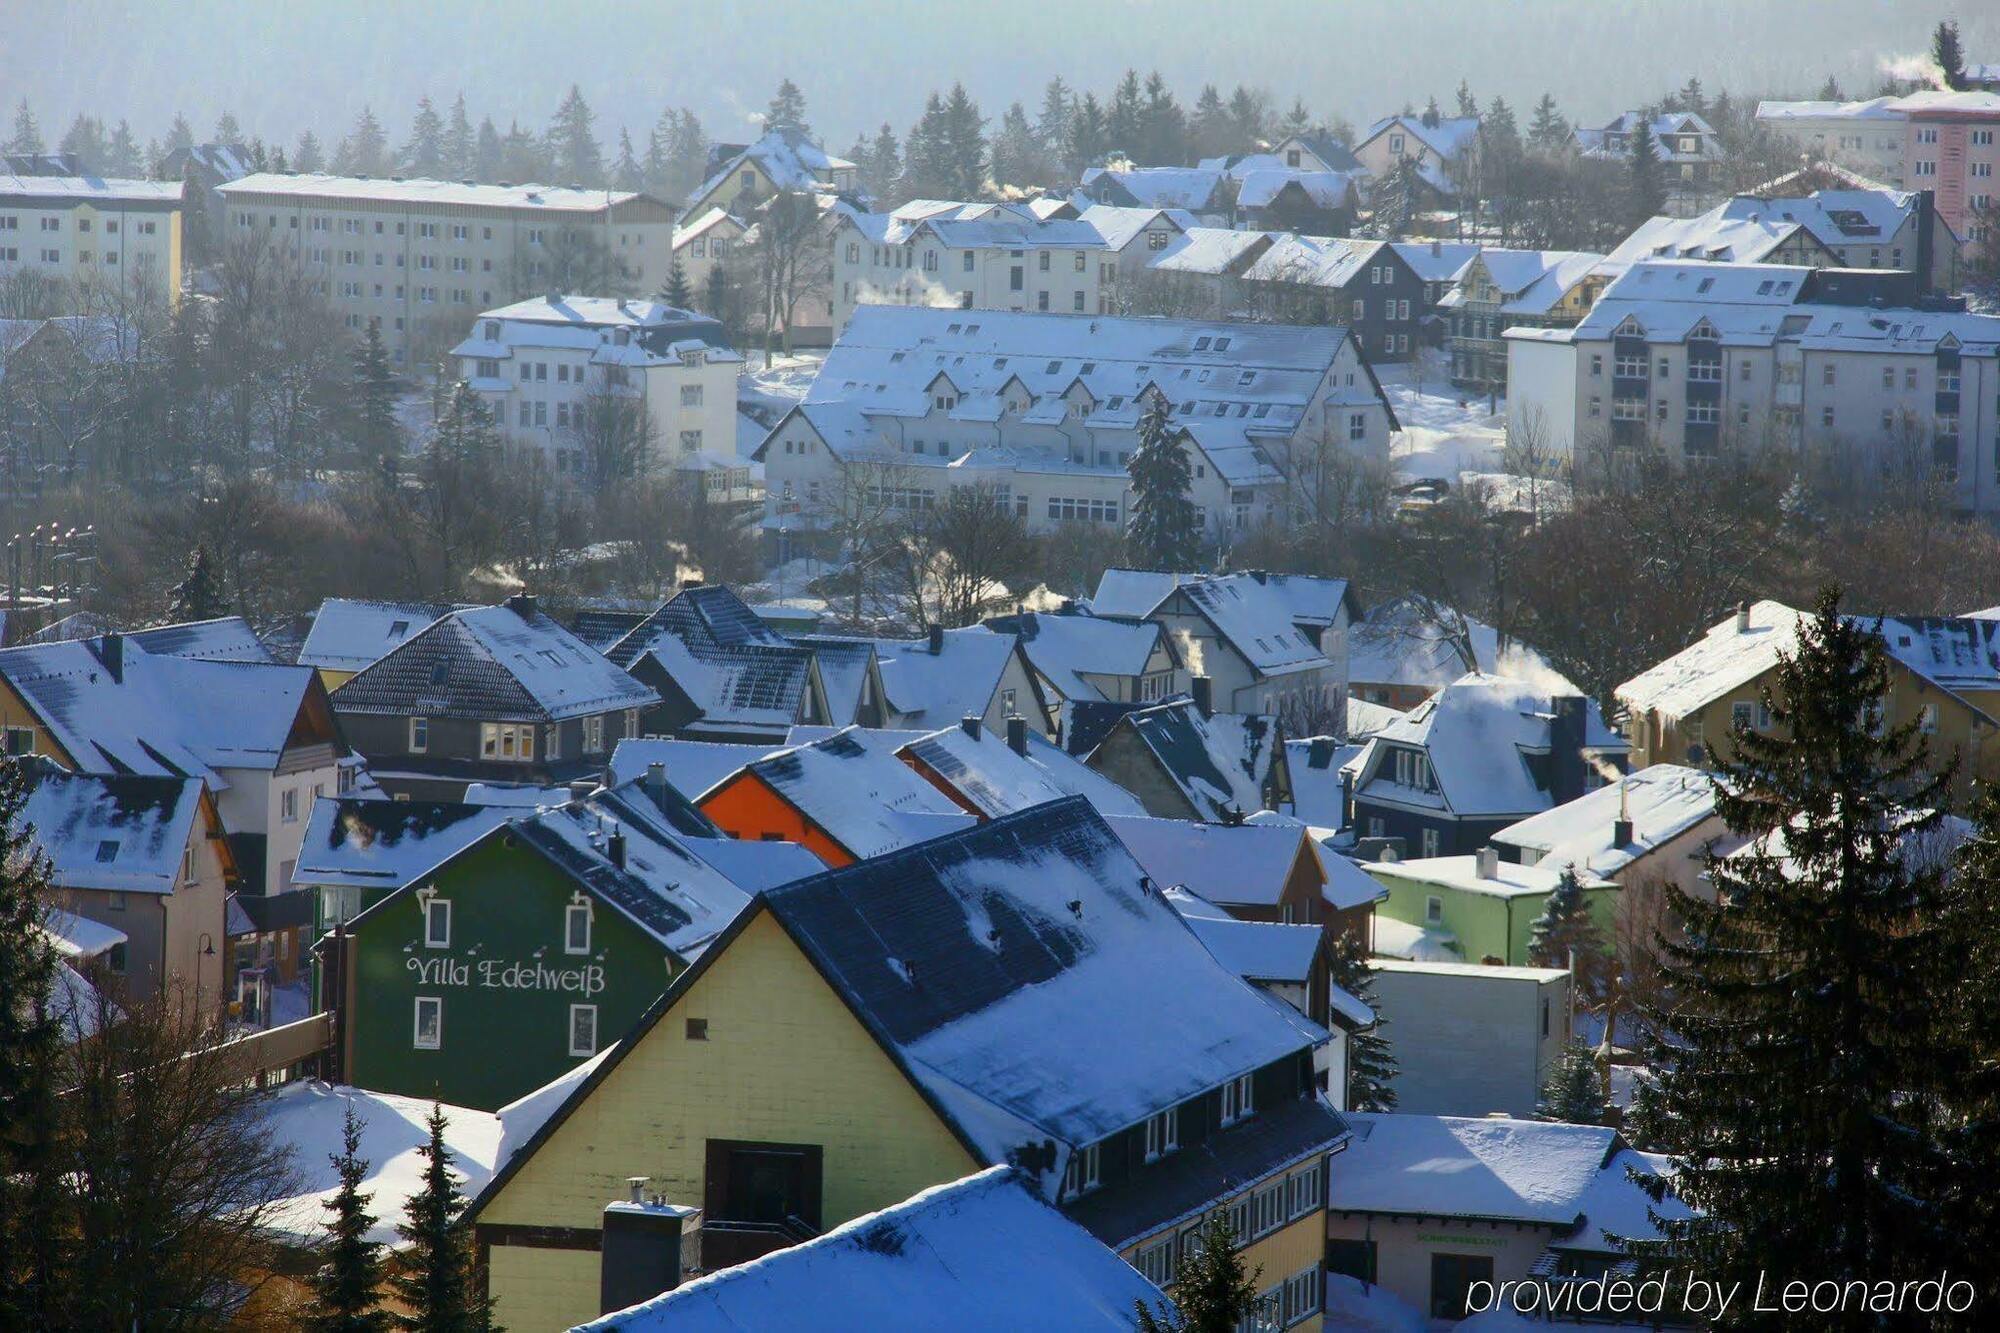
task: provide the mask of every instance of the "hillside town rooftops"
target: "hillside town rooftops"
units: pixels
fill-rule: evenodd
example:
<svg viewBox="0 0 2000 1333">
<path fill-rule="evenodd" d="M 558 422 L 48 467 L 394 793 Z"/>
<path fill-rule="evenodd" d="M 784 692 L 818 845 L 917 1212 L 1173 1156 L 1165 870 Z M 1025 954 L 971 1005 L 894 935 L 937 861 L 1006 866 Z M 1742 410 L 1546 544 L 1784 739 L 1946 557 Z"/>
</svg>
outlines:
<svg viewBox="0 0 2000 1333">
<path fill-rule="evenodd" d="M 958 814 L 961 808 L 893 755 L 862 745 L 851 727 L 819 741 L 782 750 L 751 762 L 746 769 L 858 859 L 876 856 L 905 845 L 910 839 L 909 827 L 895 819 L 897 813 Z"/>
<path fill-rule="evenodd" d="M 455 603 L 328 598 L 321 603 L 297 657 L 298 665 L 358 673 L 446 614 L 466 607 Z"/>
</svg>

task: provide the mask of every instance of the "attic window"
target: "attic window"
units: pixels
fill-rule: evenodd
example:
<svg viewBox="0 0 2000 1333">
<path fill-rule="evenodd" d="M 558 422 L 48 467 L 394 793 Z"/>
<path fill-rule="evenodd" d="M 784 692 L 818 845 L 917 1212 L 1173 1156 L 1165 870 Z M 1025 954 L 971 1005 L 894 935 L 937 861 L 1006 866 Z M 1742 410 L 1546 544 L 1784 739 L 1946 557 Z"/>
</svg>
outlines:
<svg viewBox="0 0 2000 1333">
<path fill-rule="evenodd" d="M 1088 375 L 1094 372 L 1096 368 L 1096 363 L 1092 362 L 1084 362 L 1080 368 L 1079 374 L 1084 375 Z"/>
<path fill-rule="evenodd" d="M 405 619 L 392 622 L 388 632 L 388 637 L 399 640 L 407 634 L 409 629 L 409 622 Z"/>
<path fill-rule="evenodd" d="M 1204 336 L 1196 339 L 1192 349 L 1199 351 L 1209 350 L 1212 340 L 1209 336 Z"/>
<path fill-rule="evenodd" d="M 1000 357 L 994 359 L 993 368 L 997 370 L 1006 368 L 1008 358 L 1004 357 Z"/>
<path fill-rule="evenodd" d="M 552 665 L 559 668 L 565 665 L 564 661 L 559 653 L 551 649 L 543 649 L 539 654 Z"/>
<path fill-rule="evenodd" d="M 906 353 L 902 351 L 897 351 L 892 354 L 891 359 L 892 363 L 899 363 L 904 360 Z"/>
<path fill-rule="evenodd" d="M 441 661 L 434 664 L 430 676 L 430 683 L 437 686 L 441 686 L 447 683 L 449 664 L 445 661 Z"/>
<path fill-rule="evenodd" d="M 957 323 L 953 323 L 948 326 L 948 333 L 953 334 L 961 333 L 961 324 Z"/>
<path fill-rule="evenodd" d="M 1222 337 L 1215 340 L 1215 350 L 1220 351 L 1227 350 L 1231 342 L 1231 337 Z"/>
<path fill-rule="evenodd" d="M 1708 291 L 1713 287 L 1714 281 L 1714 277 L 1705 277 L 1700 280 L 1697 289 L 1698 293 L 1704 293 Z"/>
<path fill-rule="evenodd" d="M 96 863 L 108 863 L 114 861 L 120 848 L 120 843 L 112 839 L 98 842 L 95 855 Z"/>
<path fill-rule="evenodd" d="M 1758 286 L 1756 290 L 1756 294 L 1761 295 L 1766 295 L 1771 293 L 1774 284 L 1772 280 L 1764 280 Z"/>
<path fill-rule="evenodd" d="M 1260 419 L 1266 417 L 1270 410 L 1270 404 L 1259 404 L 1254 411 L 1253 416 Z"/>
<path fill-rule="evenodd" d="M 981 325 L 975 324 L 969 324 L 965 330 L 966 334 L 971 335 L 976 335 L 979 331 Z"/>
<path fill-rule="evenodd" d="M 1255 370 L 1245 370 L 1240 374 L 1238 383 L 1239 387 L 1243 387 L 1248 386 L 1254 382 L 1256 375 Z"/>
<path fill-rule="evenodd" d="M 1045 373 L 1052 374 L 1058 373 L 1062 363 L 1060 359 L 1049 361 L 1046 367 Z"/>
<path fill-rule="evenodd" d="M 1107 403 L 1107 410 L 1115 411 L 1122 407 L 1125 401 L 1123 395 L 1114 395 Z"/>
</svg>

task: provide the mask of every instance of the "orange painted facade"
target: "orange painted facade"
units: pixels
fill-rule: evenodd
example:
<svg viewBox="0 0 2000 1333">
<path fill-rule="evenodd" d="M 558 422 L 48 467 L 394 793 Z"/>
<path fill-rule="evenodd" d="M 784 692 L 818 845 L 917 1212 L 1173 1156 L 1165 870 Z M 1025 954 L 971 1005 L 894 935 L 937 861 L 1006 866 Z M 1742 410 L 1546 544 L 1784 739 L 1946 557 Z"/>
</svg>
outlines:
<svg viewBox="0 0 2000 1333">
<path fill-rule="evenodd" d="M 930 766 L 914 756 L 899 752 L 897 757 L 920 776 L 968 814 L 973 816 L 983 823 L 987 821 L 987 816 Z"/>
<path fill-rule="evenodd" d="M 753 772 L 744 771 L 730 779 L 699 802 L 700 809 L 724 832 L 741 840 L 784 840 L 804 845 L 830 867 L 837 868 L 851 864 L 857 859 L 820 827 L 808 819 Z"/>
</svg>

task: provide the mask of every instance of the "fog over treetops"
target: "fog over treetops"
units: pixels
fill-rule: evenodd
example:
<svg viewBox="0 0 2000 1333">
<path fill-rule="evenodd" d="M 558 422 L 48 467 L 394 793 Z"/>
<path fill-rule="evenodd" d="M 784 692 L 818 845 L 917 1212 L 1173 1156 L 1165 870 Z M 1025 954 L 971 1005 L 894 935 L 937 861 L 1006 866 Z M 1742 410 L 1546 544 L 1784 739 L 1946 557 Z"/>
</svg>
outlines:
<svg viewBox="0 0 2000 1333">
<path fill-rule="evenodd" d="M 345 131 L 366 102 L 398 134 L 419 94 L 447 99 L 462 89 L 477 113 L 540 126 L 574 82 L 598 112 L 600 134 L 650 126 L 663 104 L 692 107 L 716 138 L 743 138 L 781 75 L 801 85 L 815 129 L 836 148 L 887 120 L 900 131 L 918 116 L 926 91 L 961 80 L 990 118 L 1018 99 L 1032 109 L 1047 78 L 1059 74 L 1074 87 L 1106 90 L 1126 66 L 1159 71 L 1186 102 L 1203 84 L 1264 86 L 1283 105 L 1299 94 L 1315 114 L 1362 123 L 1435 94 L 1446 106 L 1463 78 L 1483 103 L 1496 94 L 1521 108 L 1548 90 L 1575 121 L 1601 120 L 1698 77 L 1710 91 L 1811 97 L 1831 74 L 1849 96 L 1872 95 L 1888 61 L 1922 52 L 1939 18 L 1959 21 L 1969 62 L 2000 61 L 2000 4 L 1857 0 L 1275 0 L 1096 0 L 1058 5 L 970 0 L 720 0 L 704 5 L 527 2 L 242 0 L 8 0 L 0 46 L 0 101 L 29 100 L 52 137 L 78 113 L 130 122 L 141 139 L 159 133 L 178 110 L 204 131 L 226 109 L 252 134 L 286 143 L 309 127 L 324 137 Z"/>
</svg>

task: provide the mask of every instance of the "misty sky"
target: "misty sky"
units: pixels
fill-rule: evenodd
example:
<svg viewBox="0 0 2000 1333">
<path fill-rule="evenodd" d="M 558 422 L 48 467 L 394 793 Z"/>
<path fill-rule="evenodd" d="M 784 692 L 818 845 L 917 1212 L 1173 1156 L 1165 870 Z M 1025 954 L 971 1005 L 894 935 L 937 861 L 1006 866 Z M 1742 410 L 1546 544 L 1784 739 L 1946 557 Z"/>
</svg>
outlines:
<svg viewBox="0 0 2000 1333">
<path fill-rule="evenodd" d="M 1574 120 L 1601 120 L 1697 73 L 1709 88 L 1809 96 L 1832 73 L 1850 94 L 1871 94 L 1885 56 L 1922 51 L 1943 8 L 1901 0 L 1245 0 L 1065 0 L 1061 4 L 958 0 L 834 0 L 540 2 L 238 0 L 3 0 L 0 17 L 0 101 L 28 97 L 52 143 L 78 111 L 129 121 L 142 145 L 184 110 L 202 138 L 225 107 L 252 133 L 288 145 L 309 125 L 331 145 L 369 102 L 399 143 L 418 94 L 428 92 L 443 105 L 462 88 L 472 112 L 541 128 L 571 82 L 581 83 L 609 148 L 623 123 L 639 143 L 664 105 L 693 106 L 712 138 L 743 138 L 781 75 L 802 85 L 813 125 L 836 151 L 886 119 L 901 136 L 920 110 L 926 90 L 961 79 L 994 121 L 1013 99 L 1033 109 L 1050 74 L 1102 92 L 1125 66 L 1161 69 L 1185 103 L 1206 83 L 1264 85 L 1286 106 L 1299 93 L 1315 111 L 1360 123 L 1435 93 L 1445 104 L 1463 76 L 1483 103 L 1497 92 L 1522 110 L 1547 88 Z M 2000 0 L 1977 0 L 1958 9 L 1968 59 L 2000 61 Z"/>
</svg>

